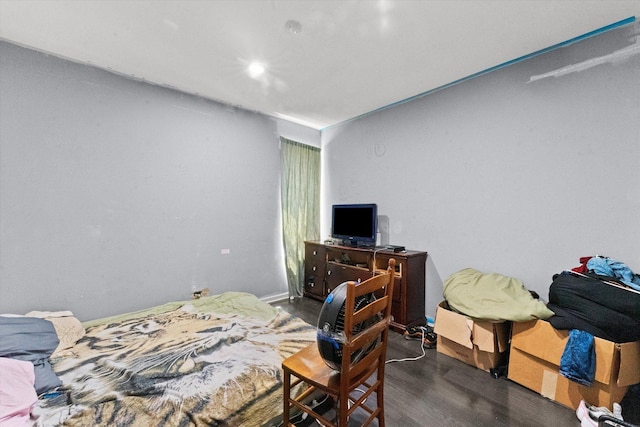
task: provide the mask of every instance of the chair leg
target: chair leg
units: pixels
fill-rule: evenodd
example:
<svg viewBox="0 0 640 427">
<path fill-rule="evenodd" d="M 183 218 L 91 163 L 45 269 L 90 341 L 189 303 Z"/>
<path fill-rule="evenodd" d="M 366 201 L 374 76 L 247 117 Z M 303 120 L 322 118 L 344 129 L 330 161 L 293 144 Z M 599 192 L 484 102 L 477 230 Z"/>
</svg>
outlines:
<svg viewBox="0 0 640 427">
<path fill-rule="evenodd" d="M 380 385 L 376 391 L 376 394 L 377 404 L 380 411 L 377 418 L 378 418 L 378 423 L 379 427 L 385 427 L 384 408 L 384 397 L 383 384 L 380 384 Z"/>
<path fill-rule="evenodd" d="M 290 422 L 290 407 L 289 403 L 290 395 L 290 389 L 291 377 L 289 372 L 287 369 L 283 369 L 283 426 L 288 427 Z"/>
<path fill-rule="evenodd" d="M 337 425 L 340 427 L 344 427 L 348 426 L 349 397 L 348 393 L 343 393 L 338 396 L 337 402 Z"/>
</svg>

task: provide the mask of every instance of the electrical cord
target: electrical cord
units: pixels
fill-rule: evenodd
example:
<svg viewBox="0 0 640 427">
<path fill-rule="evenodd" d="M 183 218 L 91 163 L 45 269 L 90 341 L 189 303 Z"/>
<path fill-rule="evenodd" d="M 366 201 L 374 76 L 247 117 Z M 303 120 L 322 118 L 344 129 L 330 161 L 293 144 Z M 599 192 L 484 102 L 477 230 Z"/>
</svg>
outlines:
<svg viewBox="0 0 640 427">
<path fill-rule="evenodd" d="M 390 363 L 410 361 L 415 361 L 420 359 L 426 356 L 425 345 L 425 336 L 427 331 L 427 327 L 420 326 L 421 334 L 421 348 L 422 354 L 418 356 L 414 357 L 410 357 L 399 359 L 392 359 L 388 360 L 385 362 L 386 364 Z"/>
<path fill-rule="evenodd" d="M 376 266 L 376 258 L 377 252 L 381 249 L 374 249 L 373 254 L 373 263 L 371 271 L 372 273 L 372 277 L 375 276 Z"/>
</svg>

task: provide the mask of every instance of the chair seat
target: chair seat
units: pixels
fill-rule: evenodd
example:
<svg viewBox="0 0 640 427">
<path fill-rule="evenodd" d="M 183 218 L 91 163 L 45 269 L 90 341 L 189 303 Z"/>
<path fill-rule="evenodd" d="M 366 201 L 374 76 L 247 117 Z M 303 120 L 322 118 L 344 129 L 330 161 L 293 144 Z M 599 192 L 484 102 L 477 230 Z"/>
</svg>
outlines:
<svg viewBox="0 0 640 427">
<path fill-rule="evenodd" d="M 340 372 L 331 368 L 325 363 L 320 354 L 316 342 L 299 351 L 298 353 L 292 355 L 283 361 L 283 368 L 293 371 L 298 378 L 303 378 L 309 383 L 325 391 L 329 388 L 338 389 L 340 385 Z"/>
<path fill-rule="evenodd" d="M 327 365 L 320 354 L 318 350 L 317 344 L 314 343 L 304 348 L 297 353 L 284 360 L 282 367 L 287 369 L 306 382 L 327 393 L 335 396 L 339 392 L 341 376 L 339 371 L 334 370 Z M 364 375 L 352 379 L 354 386 L 368 378 L 375 369 L 377 365 L 373 364 L 370 370 L 367 370 Z"/>
</svg>

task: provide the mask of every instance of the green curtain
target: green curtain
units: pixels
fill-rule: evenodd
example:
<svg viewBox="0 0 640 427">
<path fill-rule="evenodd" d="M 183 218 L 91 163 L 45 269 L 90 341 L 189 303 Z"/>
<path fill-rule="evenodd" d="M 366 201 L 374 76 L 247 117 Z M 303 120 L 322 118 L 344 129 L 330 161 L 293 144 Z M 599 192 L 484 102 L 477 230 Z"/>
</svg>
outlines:
<svg viewBox="0 0 640 427">
<path fill-rule="evenodd" d="M 320 149 L 300 143 L 281 137 L 281 161 L 282 165 L 281 188 L 281 203 L 286 272 L 288 284 L 289 297 L 303 296 L 304 266 L 304 240 L 320 240 Z"/>
</svg>

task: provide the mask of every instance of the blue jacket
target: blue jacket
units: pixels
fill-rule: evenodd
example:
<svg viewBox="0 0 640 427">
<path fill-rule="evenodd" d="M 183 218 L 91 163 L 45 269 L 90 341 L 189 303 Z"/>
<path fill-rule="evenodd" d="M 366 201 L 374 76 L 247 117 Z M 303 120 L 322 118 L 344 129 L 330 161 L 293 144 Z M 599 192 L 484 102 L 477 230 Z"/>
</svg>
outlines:
<svg viewBox="0 0 640 427">
<path fill-rule="evenodd" d="M 587 263 L 588 270 L 600 275 L 608 276 L 617 278 L 625 284 L 634 289 L 640 291 L 640 276 L 634 274 L 632 270 L 623 263 L 606 257 L 592 257 Z"/>
</svg>

